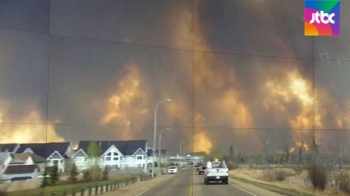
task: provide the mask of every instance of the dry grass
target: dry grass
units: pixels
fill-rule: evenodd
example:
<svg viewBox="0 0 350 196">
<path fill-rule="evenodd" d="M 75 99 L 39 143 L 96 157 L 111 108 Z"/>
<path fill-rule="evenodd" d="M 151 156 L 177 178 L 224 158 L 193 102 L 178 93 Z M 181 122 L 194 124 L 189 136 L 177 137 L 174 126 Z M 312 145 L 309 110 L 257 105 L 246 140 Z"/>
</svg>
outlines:
<svg viewBox="0 0 350 196">
<path fill-rule="evenodd" d="M 308 178 L 308 174 L 306 170 L 298 171 L 292 168 L 274 168 L 270 167 L 270 168 L 251 169 L 247 168 L 241 168 L 234 170 L 230 171 L 230 174 L 235 177 L 245 179 L 256 182 L 279 187 L 285 189 L 293 189 L 313 195 L 315 195 L 315 191 L 309 179 Z M 323 191 L 318 191 L 316 195 L 323 196 L 327 196 L 331 195 L 338 196 L 350 196 L 344 193 L 338 188 L 330 186 L 326 186 L 328 187 Z M 283 171 L 286 177 L 283 181 L 272 180 L 268 180 L 264 175 L 268 172 L 272 173 L 276 173 L 278 171 Z"/>
</svg>

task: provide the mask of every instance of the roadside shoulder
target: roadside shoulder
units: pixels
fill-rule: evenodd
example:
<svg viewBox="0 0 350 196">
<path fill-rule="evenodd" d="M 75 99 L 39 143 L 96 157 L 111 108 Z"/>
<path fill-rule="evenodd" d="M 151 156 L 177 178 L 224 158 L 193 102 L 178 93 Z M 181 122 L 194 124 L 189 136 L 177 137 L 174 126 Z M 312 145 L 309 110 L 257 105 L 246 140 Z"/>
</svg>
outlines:
<svg viewBox="0 0 350 196">
<path fill-rule="evenodd" d="M 234 177 L 230 176 L 230 181 L 235 185 L 252 193 L 256 195 L 264 194 L 272 196 L 283 196 L 281 195 L 288 196 L 313 196 L 311 194 L 295 190 L 296 189 L 289 189 L 276 186 L 265 183 L 264 183 L 253 181 L 243 178 Z"/>
</svg>

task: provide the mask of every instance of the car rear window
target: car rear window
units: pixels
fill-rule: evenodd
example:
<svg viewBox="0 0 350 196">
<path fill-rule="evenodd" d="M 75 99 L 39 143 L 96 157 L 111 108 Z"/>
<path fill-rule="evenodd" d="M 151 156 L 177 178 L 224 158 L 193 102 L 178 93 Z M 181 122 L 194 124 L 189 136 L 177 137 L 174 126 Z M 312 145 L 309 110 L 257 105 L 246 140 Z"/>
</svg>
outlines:
<svg viewBox="0 0 350 196">
<path fill-rule="evenodd" d="M 176 167 L 172 166 L 173 167 L 169 167 L 169 169 L 176 169 Z"/>
<path fill-rule="evenodd" d="M 212 164 L 212 168 L 226 168 L 226 164 L 225 163 L 217 162 L 213 162 Z"/>
</svg>

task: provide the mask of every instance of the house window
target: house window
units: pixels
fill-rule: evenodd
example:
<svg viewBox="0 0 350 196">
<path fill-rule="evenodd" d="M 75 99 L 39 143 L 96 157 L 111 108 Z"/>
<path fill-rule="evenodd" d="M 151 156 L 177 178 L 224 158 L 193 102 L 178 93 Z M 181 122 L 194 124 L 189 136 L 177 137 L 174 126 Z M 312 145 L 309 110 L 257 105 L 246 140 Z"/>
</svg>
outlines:
<svg viewBox="0 0 350 196">
<path fill-rule="evenodd" d="M 58 164 L 58 160 L 53 160 L 53 164 Z"/>
<path fill-rule="evenodd" d="M 109 153 L 106 154 L 105 160 L 108 161 L 112 160 L 111 155 L 112 155 L 110 151 Z"/>
<path fill-rule="evenodd" d="M 143 158 L 143 156 L 141 155 L 137 155 L 136 158 L 138 160 L 142 160 Z"/>
<path fill-rule="evenodd" d="M 113 160 L 119 160 L 119 157 L 114 157 Z"/>
</svg>

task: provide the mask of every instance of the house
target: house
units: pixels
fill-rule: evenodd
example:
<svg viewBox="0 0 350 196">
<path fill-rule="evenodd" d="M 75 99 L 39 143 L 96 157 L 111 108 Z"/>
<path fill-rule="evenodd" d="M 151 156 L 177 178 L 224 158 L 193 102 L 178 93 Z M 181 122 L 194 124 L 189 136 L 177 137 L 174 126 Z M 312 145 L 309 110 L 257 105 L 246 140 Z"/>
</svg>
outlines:
<svg viewBox="0 0 350 196">
<path fill-rule="evenodd" d="M 155 156 L 153 161 L 153 150 L 150 148 L 147 153 L 148 159 L 148 163 L 152 163 L 154 161 L 158 163 L 159 162 L 163 164 L 168 163 L 168 157 L 167 150 L 165 149 L 159 149 L 161 150 L 157 149 L 155 151 Z M 160 158 L 159 155 L 159 151 L 160 153 Z"/>
<path fill-rule="evenodd" d="M 75 165 L 76 166 L 78 171 L 82 171 L 88 169 L 90 166 L 90 159 L 89 161 L 88 156 L 83 149 L 78 149 L 71 157 L 72 161 Z"/>
<path fill-rule="evenodd" d="M 71 143 L 67 142 L 55 142 L 51 143 L 33 143 L 19 144 L 19 147 L 16 153 L 28 153 L 38 155 L 37 159 L 41 159 L 39 157 L 45 158 L 47 166 L 50 167 L 54 165 L 55 164 L 57 164 L 59 172 L 65 172 L 65 170 L 66 160 L 71 156 L 73 152 Z"/>
<path fill-rule="evenodd" d="M 40 173 L 43 173 L 45 170 L 46 166 L 46 162 L 45 158 L 42 157 L 38 155 L 31 153 L 29 153 L 31 157 L 32 158 L 35 165 L 37 165 L 38 168 Z"/>
<path fill-rule="evenodd" d="M 3 152 L 1 153 L 0 154 L 0 176 L 1 180 L 17 180 L 30 179 L 34 179 L 37 177 L 37 173 L 39 172 L 43 172 L 46 164 L 46 160 L 43 158 L 37 155 L 29 153 L 17 153 Z M 21 172 L 25 172 L 26 173 L 21 173 Z"/>
<path fill-rule="evenodd" d="M 11 159 L 10 165 L 32 165 L 34 164 L 38 166 L 39 173 L 40 172 L 44 172 L 46 166 L 46 162 L 45 158 L 44 158 L 32 153 L 12 153 L 11 155 L 12 157 L 12 161 Z"/>
<path fill-rule="evenodd" d="M 138 168 L 142 168 L 146 167 L 147 159 L 147 140 L 130 140 L 128 141 L 80 141 L 78 150 L 72 157 L 72 158 L 77 166 L 78 167 L 86 169 L 91 165 L 93 165 L 94 158 L 88 156 L 89 154 L 88 149 L 91 142 L 95 142 L 101 150 L 98 159 L 98 163 L 101 168 L 107 167 L 113 169 Z"/>
<path fill-rule="evenodd" d="M 4 176 L 3 175 L 5 171 L 10 163 L 12 159 L 11 154 L 8 152 L 1 152 L 0 155 L 0 180 L 5 180 Z"/>
<path fill-rule="evenodd" d="M 8 179 L 12 181 L 24 180 L 31 179 L 37 179 L 39 168 L 34 164 L 30 164 L 32 165 L 9 165 L 6 169 L 3 174 L 3 178 L 6 179 Z"/>
</svg>

